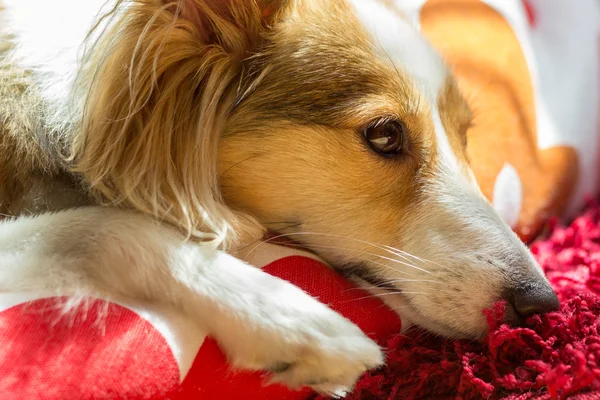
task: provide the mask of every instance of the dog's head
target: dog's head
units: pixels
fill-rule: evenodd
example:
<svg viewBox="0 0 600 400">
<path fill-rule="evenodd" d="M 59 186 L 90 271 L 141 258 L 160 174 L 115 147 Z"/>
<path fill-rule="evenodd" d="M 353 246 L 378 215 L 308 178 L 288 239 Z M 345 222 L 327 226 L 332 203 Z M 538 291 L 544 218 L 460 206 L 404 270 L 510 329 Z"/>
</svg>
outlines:
<svg viewBox="0 0 600 400">
<path fill-rule="evenodd" d="M 97 61 L 86 114 L 87 134 L 76 141 L 75 152 L 81 170 L 99 193 L 112 200 L 119 200 L 188 228 L 190 224 L 214 228 L 235 220 L 237 231 L 257 219 L 262 226 L 288 235 L 320 254 L 337 268 L 396 294 L 404 317 L 442 335 L 458 337 L 479 337 L 487 327 L 481 310 L 500 299 L 508 299 L 515 317 L 556 308 L 557 299 L 528 250 L 494 211 L 480 191 L 468 165 L 465 148 L 471 114 L 443 60 L 427 41 L 383 0 L 299 0 L 157 1 L 122 2 L 123 9 L 114 14 L 125 16 L 112 32 L 122 34 L 100 44 L 102 61 Z"/>
</svg>

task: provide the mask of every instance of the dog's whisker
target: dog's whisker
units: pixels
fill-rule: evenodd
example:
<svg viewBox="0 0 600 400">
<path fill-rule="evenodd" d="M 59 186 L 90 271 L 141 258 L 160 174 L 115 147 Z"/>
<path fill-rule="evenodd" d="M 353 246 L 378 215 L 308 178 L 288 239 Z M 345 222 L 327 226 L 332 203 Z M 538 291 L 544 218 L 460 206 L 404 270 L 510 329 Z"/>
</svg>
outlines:
<svg viewBox="0 0 600 400">
<path fill-rule="evenodd" d="M 417 332 L 418 332 L 418 335 L 415 337 L 413 338 L 417 341 L 421 341 L 428 338 L 436 336 L 431 332 L 422 328 L 419 328 Z"/>
<path fill-rule="evenodd" d="M 399 278 L 400 279 L 385 280 L 380 283 L 369 283 L 370 286 L 364 286 L 353 288 L 348 289 L 349 291 L 354 290 L 390 290 L 387 286 L 397 283 L 409 282 L 410 283 L 425 283 L 444 284 L 444 282 L 437 281 L 433 280 L 409 279 Z M 438 292 L 440 291 L 436 289 Z"/>
<path fill-rule="evenodd" d="M 281 221 L 279 222 L 262 222 L 262 224 L 266 226 L 271 226 L 278 225 L 280 226 L 275 229 L 278 231 L 286 230 L 294 228 L 296 228 L 302 225 L 302 223 L 301 222 L 293 221 Z"/>
<path fill-rule="evenodd" d="M 416 292 L 408 291 L 403 291 L 400 293 L 405 294 L 410 294 L 415 295 L 419 294 L 420 295 L 426 295 L 428 296 L 432 294 L 428 292 L 414 291 Z"/>
<path fill-rule="evenodd" d="M 372 294 L 358 298 L 349 300 L 347 302 L 363 300 L 373 298 L 377 298 L 396 295 L 409 294 L 430 295 L 430 293 L 422 292 L 408 292 L 398 291 L 394 291 L 392 292 L 378 293 Z M 398 308 L 393 308 L 396 309 Z"/>
<path fill-rule="evenodd" d="M 379 244 L 355 238 L 339 235 L 323 234 L 321 235 L 332 236 L 344 239 L 356 241 L 372 246 L 376 247 L 380 249 L 391 253 L 397 256 L 404 258 L 410 257 L 419 261 L 423 263 L 430 263 L 445 269 L 450 269 L 435 262 L 414 255 L 410 253 L 393 247 L 388 245 Z M 302 234 L 320 234 L 313 232 L 302 232 Z"/>
<path fill-rule="evenodd" d="M 411 279 L 405 279 L 399 278 L 401 279 L 395 279 L 386 281 L 385 283 L 390 284 L 398 283 L 402 282 L 421 283 L 429 283 L 444 284 L 446 283 L 439 281 L 435 280 L 431 280 Z"/>
<path fill-rule="evenodd" d="M 431 295 L 431 293 L 429 292 L 415 291 L 397 290 L 393 290 L 387 289 L 384 287 L 380 287 L 375 285 L 372 287 L 368 288 L 364 288 L 362 289 L 371 290 L 383 290 L 387 291 L 384 293 L 392 293 L 406 295 L 411 295 L 420 294 Z M 447 290 L 443 290 L 435 289 L 436 293 L 449 293 L 451 292 Z"/>
<path fill-rule="evenodd" d="M 373 298 L 378 298 L 382 297 L 398 295 L 407 294 L 430 295 L 432 295 L 430 293 L 422 292 L 413 292 L 393 291 L 395 292 L 390 292 L 371 294 L 367 296 L 362 297 L 355 299 L 348 300 L 348 302 L 353 301 L 363 300 Z"/>
<path fill-rule="evenodd" d="M 351 299 L 346 302 L 363 300 L 373 298 L 383 297 L 388 296 L 395 295 L 399 295 L 402 293 L 400 292 L 388 292 L 384 293 L 370 294 L 369 295 L 361 297 L 355 299 Z"/>
<path fill-rule="evenodd" d="M 444 282 L 434 280 L 420 279 L 410 279 L 398 278 L 400 279 L 388 280 L 382 280 L 379 282 L 364 282 L 369 284 L 367 285 L 363 285 L 359 288 L 355 288 L 358 290 L 383 290 L 387 292 L 395 292 L 397 291 L 403 294 L 413 294 L 413 292 L 407 291 L 400 288 L 390 288 L 390 284 L 407 282 L 414 283 L 425 283 L 444 284 Z M 436 293 L 449 293 L 450 291 L 443 288 L 436 288 Z"/>
<path fill-rule="evenodd" d="M 392 271 L 406 275 L 410 275 L 408 272 L 404 271 L 397 270 L 393 268 L 390 267 L 390 266 L 380 262 L 374 261 L 369 261 L 372 263 L 385 268 Z"/>
<path fill-rule="evenodd" d="M 240 165 L 245 162 L 255 158 L 259 156 L 256 155 L 253 155 L 235 163 L 227 168 L 224 172 L 221 173 L 219 177 L 220 179 L 224 176 L 234 168 L 238 167 Z"/>
<path fill-rule="evenodd" d="M 355 241 L 361 243 L 378 248 L 398 256 L 408 255 L 422 262 L 427 262 L 427 260 L 424 260 L 410 254 L 394 248 L 389 246 L 373 243 L 368 241 L 341 235 L 337 235 L 317 232 L 294 232 L 292 233 L 283 233 L 275 236 L 271 238 L 265 240 L 265 242 L 272 241 L 280 238 L 294 236 L 308 236 L 312 235 L 317 236 L 323 236 L 336 238 Z M 405 264 L 415 268 L 420 269 L 424 272 L 431 273 L 431 272 L 413 265 L 411 264 Z M 251 253 L 257 249 L 253 248 L 250 253 Z M 403 263 L 397 260 L 396 259 L 394 262 Z M 312 245 L 309 247 L 317 247 Z M 440 266 L 442 267 L 447 269 L 447 267 Z M 400 251 L 400 254 L 396 253 Z"/>
<path fill-rule="evenodd" d="M 314 245 L 310 247 L 321 249 L 336 249 L 358 253 L 362 255 L 367 255 L 375 257 L 404 265 L 408 266 L 408 267 L 416 269 L 429 274 L 433 274 L 433 273 L 417 266 L 413 264 L 411 264 L 374 253 L 353 249 L 345 249 L 338 246 L 318 245 Z M 383 264 L 379 263 L 381 265 L 396 272 L 402 272 L 395 269 L 388 265 Z"/>
<path fill-rule="evenodd" d="M 419 261 L 441 267 L 442 268 L 446 269 L 450 269 L 449 267 L 445 266 L 442 265 L 436 262 L 419 257 L 405 251 L 386 245 L 381 245 L 385 247 L 390 251 L 400 256 L 401 255 L 405 256 L 410 257 Z"/>
<path fill-rule="evenodd" d="M 426 273 L 429 274 L 433 274 L 432 272 L 417 266 L 416 265 L 394 259 L 388 257 L 376 255 L 377 256 L 382 259 L 383 259 L 396 263 L 407 266 Z"/>
</svg>

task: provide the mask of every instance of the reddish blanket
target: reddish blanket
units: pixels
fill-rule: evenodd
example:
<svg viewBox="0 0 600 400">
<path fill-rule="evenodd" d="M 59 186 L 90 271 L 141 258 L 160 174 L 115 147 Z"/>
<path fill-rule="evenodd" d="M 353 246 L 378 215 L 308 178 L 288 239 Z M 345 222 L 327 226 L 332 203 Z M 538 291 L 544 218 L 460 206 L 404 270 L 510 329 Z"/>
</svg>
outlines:
<svg viewBox="0 0 600 400">
<path fill-rule="evenodd" d="M 533 243 L 532 250 L 548 276 L 562 303 L 560 311 L 543 316 L 535 316 L 529 319 L 524 328 L 511 328 L 498 322 L 502 314 L 503 304 L 498 304 L 488 312 L 490 334 L 483 344 L 466 341 L 442 340 L 417 331 L 389 340 L 388 367 L 364 377 L 350 399 L 458 399 L 462 400 L 475 399 L 600 399 L 600 206 L 592 203 L 585 212 L 568 227 L 551 226 L 547 239 Z"/>
</svg>

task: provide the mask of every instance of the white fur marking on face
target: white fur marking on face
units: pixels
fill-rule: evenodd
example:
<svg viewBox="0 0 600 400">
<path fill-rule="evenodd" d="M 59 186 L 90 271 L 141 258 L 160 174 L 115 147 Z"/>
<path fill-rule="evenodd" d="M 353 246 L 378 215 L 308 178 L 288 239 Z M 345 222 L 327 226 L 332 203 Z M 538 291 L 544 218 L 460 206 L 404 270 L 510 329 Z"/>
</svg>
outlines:
<svg viewBox="0 0 600 400">
<path fill-rule="evenodd" d="M 450 172 L 454 175 L 463 176 L 464 174 L 453 151 L 437 108 L 438 98 L 448 76 L 446 67 L 441 57 L 431 45 L 415 27 L 395 14 L 383 4 L 376 0 L 350 0 L 357 10 L 357 15 L 366 30 L 373 38 L 376 49 L 384 61 L 388 60 L 397 67 L 406 72 L 415 84 L 420 96 L 419 102 L 426 99 L 432 116 L 440 157 L 440 168 L 446 172 Z"/>
<path fill-rule="evenodd" d="M 432 110 L 434 126 L 435 131 L 438 144 L 439 164 L 443 169 L 448 170 L 460 176 L 464 175 L 448 139 L 448 137 L 437 108 L 435 106 Z"/>
<path fill-rule="evenodd" d="M 515 227 L 518 221 L 521 212 L 522 204 L 522 183 L 516 169 L 511 165 L 506 163 L 496 178 L 493 195 L 493 205 L 497 212 L 511 228 Z"/>
<path fill-rule="evenodd" d="M 431 45 L 414 26 L 397 15 L 383 4 L 376 0 L 350 0 L 357 10 L 357 15 L 363 26 L 373 38 L 375 47 L 382 60 L 388 60 L 401 70 L 405 71 L 415 84 L 421 98 L 418 102 L 426 100 L 432 116 L 440 157 L 440 166 L 443 170 L 462 177 L 464 174 L 451 147 L 437 108 L 438 99 L 448 76 L 446 67 L 441 57 Z"/>
<path fill-rule="evenodd" d="M 382 61 L 387 59 L 397 67 L 403 70 L 411 77 L 418 88 L 421 96 L 425 96 L 431 105 L 436 103 L 440 91 L 443 87 L 447 76 L 446 68 L 441 57 L 424 37 L 407 21 L 403 19 L 383 4 L 376 0 L 349 0 L 356 10 L 356 15 L 363 26 L 373 39 L 376 50 L 380 54 Z"/>
</svg>

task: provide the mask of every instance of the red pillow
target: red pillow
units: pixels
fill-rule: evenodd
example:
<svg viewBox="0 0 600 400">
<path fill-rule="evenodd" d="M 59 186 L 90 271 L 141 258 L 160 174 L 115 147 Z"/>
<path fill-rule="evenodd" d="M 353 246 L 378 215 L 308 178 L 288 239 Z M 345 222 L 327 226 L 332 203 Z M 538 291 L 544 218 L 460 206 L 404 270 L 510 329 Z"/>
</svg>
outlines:
<svg viewBox="0 0 600 400">
<path fill-rule="evenodd" d="M 269 399 L 306 399 L 312 395 L 310 390 L 292 391 L 281 385 L 264 386 L 265 373 L 231 370 L 215 342 L 186 317 L 173 310 L 168 310 L 149 305 L 88 299 L 69 312 L 63 312 L 69 299 L 65 297 L 49 297 L 38 293 L 20 294 L 0 294 L 0 392 L 3 400 L 16 399 L 131 399 L 240 399 L 250 400 Z M 397 315 L 379 300 L 340 277 L 322 262 L 307 254 L 288 249 L 282 252 L 278 246 L 263 246 L 260 266 L 267 272 L 292 282 L 356 323 L 365 333 L 381 344 L 400 331 L 400 321 Z"/>
</svg>

